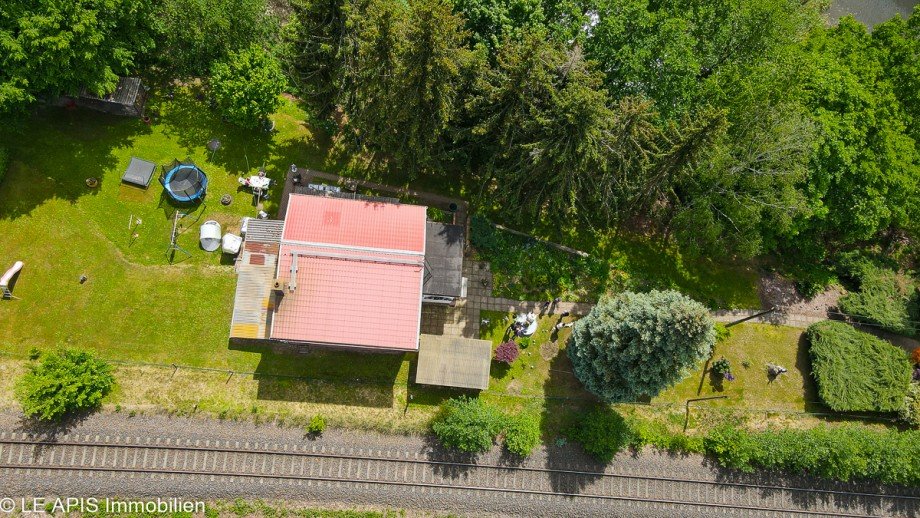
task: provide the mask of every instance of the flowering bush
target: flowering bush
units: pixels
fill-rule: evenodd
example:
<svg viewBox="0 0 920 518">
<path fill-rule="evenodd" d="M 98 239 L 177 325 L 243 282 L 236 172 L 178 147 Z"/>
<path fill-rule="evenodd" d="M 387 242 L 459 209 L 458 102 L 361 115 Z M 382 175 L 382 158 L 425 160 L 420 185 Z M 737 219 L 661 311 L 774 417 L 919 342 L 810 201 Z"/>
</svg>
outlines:
<svg viewBox="0 0 920 518">
<path fill-rule="evenodd" d="M 517 344 L 513 341 L 504 342 L 496 348 L 494 359 L 499 362 L 505 363 L 509 365 L 515 361 L 519 355 L 519 349 Z"/>
<path fill-rule="evenodd" d="M 730 363 L 725 357 L 721 357 L 713 363 L 712 366 L 712 371 L 718 375 L 722 376 L 730 381 L 734 379 L 731 373 Z M 731 376 L 731 379 L 728 378 Z"/>
<path fill-rule="evenodd" d="M 916 347 L 918 348 L 914 348 L 910 355 L 911 361 L 914 364 L 920 364 L 920 347 Z"/>
</svg>

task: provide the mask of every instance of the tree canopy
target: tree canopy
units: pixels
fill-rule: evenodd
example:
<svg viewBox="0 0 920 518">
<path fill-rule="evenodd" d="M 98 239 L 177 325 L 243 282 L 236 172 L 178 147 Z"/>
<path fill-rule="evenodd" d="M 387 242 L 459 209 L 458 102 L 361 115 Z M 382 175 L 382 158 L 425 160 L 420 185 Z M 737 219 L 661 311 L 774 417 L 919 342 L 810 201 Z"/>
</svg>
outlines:
<svg viewBox="0 0 920 518">
<path fill-rule="evenodd" d="M 232 52 L 245 49 L 253 43 L 263 44 L 274 36 L 272 32 L 274 25 L 267 14 L 266 0 L 164 0 L 157 2 L 155 24 L 158 34 L 157 59 L 169 68 L 170 72 L 180 77 L 206 75 L 213 63 L 226 58 Z"/>
<path fill-rule="evenodd" d="M 118 76 L 131 72 L 138 58 L 154 47 L 150 0 L 76 0 L 63 2 L 54 0 L 5 0 L 0 8 L 0 114 L 18 110 L 40 97 L 79 93 L 84 88 L 97 95 L 109 93 L 116 87 Z"/>
<path fill-rule="evenodd" d="M 379 0 L 299 0 L 287 32 L 287 63 L 302 91 L 327 113 L 340 108 L 357 149 L 370 152 L 374 164 L 395 168 L 410 177 L 423 170 L 440 174 L 466 170 L 508 220 L 545 219 L 604 229 L 641 223 L 695 255 L 749 257 L 782 250 L 791 240 L 803 238 L 820 250 L 881 238 L 894 228 L 914 232 L 917 152 L 910 132 L 915 132 L 916 95 L 910 87 L 915 68 L 917 21 L 892 20 L 871 34 L 847 19 L 837 28 L 825 28 L 814 3 L 795 0 L 600 0 L 585 2 L 542 2 L 534 0 L 463 0 L 447 6 L 442 0 L 415 0 L 404 3 Z"/>
<path fill-rule="evenodd" d="M 227 119 L 241 126 L 256 130 L 282 103 L 279 97 L 285 88 L 285 77 L 280 66 L 274 57 L 260 47 L 253 45 L 248 49 L 230 54 L 226 61 L 219 62 L 214 65 L 212 75 L 212 92 L 219 108 Z"/>
</svg>

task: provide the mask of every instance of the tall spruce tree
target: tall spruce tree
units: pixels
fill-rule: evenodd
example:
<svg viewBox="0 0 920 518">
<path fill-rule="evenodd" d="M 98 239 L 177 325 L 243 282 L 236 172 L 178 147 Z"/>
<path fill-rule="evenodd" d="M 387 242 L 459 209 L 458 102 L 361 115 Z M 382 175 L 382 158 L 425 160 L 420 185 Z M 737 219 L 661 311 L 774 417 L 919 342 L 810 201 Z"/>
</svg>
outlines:
<svg viewBox="0 0 920 518">
<path fill-rule="evenodd" d="M 378 151 L 386 152 L 398 148 L 399 139 L 394 122 L 398 105 L 402 102 L 400 79 L 402 65 L 401 61 L 407 29 L 408 5 L 387 0 L 368 0 L 357 13 L 349 9 L 346 62 L 343 80 L 350 94 L 343 103 L 351 126 L 375 157 Z"/>
<path fill-rule="evenodd" d="M 586 317 L 577 322 L 567 345 L 567 352 L 572 362 L 575 374 L 588 390 L 607 402 L 634 401 L 643 396 L 655 396 L 662 390 L 681 380 L 691 368 L 710 354 L 715 340 L 714 324 L 705 307 L 682 294 L 672 291 L 652 291 L 647 293 L 626 292 L 601 300 Z"/>
<path fill-rule="evenodd" d="M 400 63 L 397 95 L 391 120 L 397 142 L 388 150 L 397 164 L 413 175 L 422 169 L 435 166 L 446 153 L 447 128 L 458 108 L 458 92 L 463 72 L 474 57 L 465 44 L 467 37 L 462 19 L 452 12 L 452 4 L 447 0 L 417 0 L 412 3 L 405 43 L 399 56 Z"/>
<path fill-rule="evenodd" d="M 292 0 L 290 22 L 285 27 L 283 33 L 283 58 L 290 83 L 300 95 L 312 104 L 321 116 L 329 115 L 340 100 L 342 89 L 342 77 L 344 65 L 343 48 L 346 35 L 346 5 L 348 0 Z"/>
<path fill-rule="evenodd" d="M 577 46 L 567 50 L 538 33 L 515 43 L 508 43 L 497 58 L 497 66 L 487 74 L 471 104 L 472 118 L 478 122 L 472 129 L 473 138 L 487 148 L 485 167 L 494 183 L 495 194 L 510 206 L 523 209 L 530 216 L 550 213 L 561 217 L 588 209 L 600 185 L 609 185 L 607 167 L 610 123 L 614 114 L 607 108 L 607 97 L 601 86 L 600 76 L 585 62 Z"/>
</svg>

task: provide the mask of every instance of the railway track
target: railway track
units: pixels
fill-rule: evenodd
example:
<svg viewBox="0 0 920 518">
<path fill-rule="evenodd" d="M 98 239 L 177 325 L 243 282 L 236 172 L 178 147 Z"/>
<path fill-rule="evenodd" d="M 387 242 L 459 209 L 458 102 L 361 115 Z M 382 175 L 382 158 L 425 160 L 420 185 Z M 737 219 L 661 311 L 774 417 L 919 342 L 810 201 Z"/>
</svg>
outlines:
<svg viewBox="0 0 920 518">
<path fill-rule="evenodd" d="M 853 517 L 874 516 L 916 516 L 920 507 L 920 496 L 681 478 L 502 465 L 477 464 L 417 458 L 356 454 L 342 450 L 316 451 L 315 447 L 284 445 L 259 446 L 233 441 L 187 441 L 115 437 L 85 436 L 53 442 L 37 440 L 22 434 L 9 434 L 0 432 L 0 470 L 54 473 L 97 473 L 241 480 L 275 481 L 293 483 L 328 483 L 391 486 L 433 491 L 481 492 L 536 497 L 646 503 L 677 511 L 688 508 L 719 510 L 741 510 L 766 513 Z"/>
</svg>

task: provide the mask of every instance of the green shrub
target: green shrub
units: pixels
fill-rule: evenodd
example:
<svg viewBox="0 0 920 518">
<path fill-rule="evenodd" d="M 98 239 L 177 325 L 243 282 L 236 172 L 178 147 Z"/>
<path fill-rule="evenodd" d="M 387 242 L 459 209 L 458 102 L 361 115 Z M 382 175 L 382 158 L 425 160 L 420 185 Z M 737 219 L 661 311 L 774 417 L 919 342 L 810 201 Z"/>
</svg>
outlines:
<svg viewBox="0 0 920 518">
<path fill-rule="evenodd" d="M 496 295 L 515 299 L 550 300 L 558 296 L 566 300 L 596 300 L 604 291 L 608 275 L 609 265 L 605 262 L 589 257 L 581 257 L 556 249 L 536 240 L 497 229 L 486 219 L 477 215 L 472 218 L 470 239 L 480 259 L 490 262 L 493 278 L 493 291 Z"/>
<path fill-rule="evenodd" d="M 720 464 L 747 472 L 752 472 L 762 454 L 760 444 L 753 440 L 748 432 L 729 426 L 725 426 L 716 429 L 709 433 L 704 440 L 704 445 L 706 452 L 715 457 Z"/>
<path fill-rule="evenodd" d="M 311 435 L 320 435 L 324 432 L 326 427 L 326 423 L 324 417 L 318 414 L 313 416 L 312 416 L 306 428 L 307 433 Z"/>
<path fill-rule="evenodd" d="M 907 393 L 904 398 L 904 402 L 899 412 L 899 417 L 902 421 L 911 426 L 916 428 L 920 428 L 920 384 L 916 383 L 911 383 Z"/>
<path fill-rule="evenodd" d="M 601 407 L 583 415 L 579 422 L 570 433 L 573 439 L 581 443 L 585 451 L 600 462 L 609 463 L 619 451 L 633 443 L 633 436 L 630 426 L 621 414 L 608 407 Z"/>
<path fill-rule="evenodd" d="M 710 355 L 715 339 L 712 320 L 707 309 L 701 304 L 675 291 L 653 291 L 646 293 L 626 292 L 604 298 L 583 318 L 576 323 L 566 348 L 576 376 L 590 392 L 609 402 L 633 401 L 643 396 L 655 396 L 662 390 L 681 380 L 692 367 Z"/>
<path fill-rule="evenodd" d="M 918 332 L 917 321 L 920 321 L 920 304 L 918 291 L 915 281 L 909 277 L 892 270 L 863 262 L 852 268 L 852 274 L 858 285 L 857 291 L 849 293 L 838 300 L 841 311 L 860 321 L 877 325 L 889 331 L 899 334 L 913 336 Z"/>
<path fill-rule="evenodd" d="M 716 336 L 716 342 L 721 342 L 730 338 L 731 332 L 729 328 L 725 324 L 721 322 L 714 322 L 714 328 Z"/>
<path fill-rule="evenodd" d="M 723 376 L 731 371 L 730 362 L 723 356 L 717 360 L 712 363 L 711 370 L 719 376 Z"/>
<path fill-rule="evenodd" d="M 460 397 L 446 401 L 439 414 L 432 423 L 431 428 L 442 444 L 449 448 L 472 453 L 488 451 L 494 443 L 496 437 L 501 430 L 503 422 L 503 416 L 495 407 L 480 400 L 467 397 Z"/>
<path fill-rule="evenodd" d="M 115 386 L 115 382 L 110 365 L 104 361 L 96 358 L 88 352 L 75 350 L 62 350 L 47 353 L 39 364 L 30 366 L 29 371 L 16 382 L 15 393 L 25 415 L 37 417 L 42 420 L 54 420 L 72 412 L 97 408 L 103 399 Z"/>
<path fill-rule="evenodd" d="M 636 449 L 640 449 L 645 446 L 651 446 L 661 450 L 666 450 L 671 452 L 698 453 L 704 452 L 703 438 L 670 432 L 664 424 L 660 422 L 641 419 L 632 419 L 627 422 L 630 428 L 631 442 L 630 446 Z"/>
<path fill-rule="evenodd" d="M 894 412 L 901 408 L 912 374 L 910 365 L 904 352 L 900 349 L 883 340 L 858 330 L 846 323 L 833 321 L 815 323 L 807 329 L 806 335 L 810 343 L 809 352 L 812 365 L 812 373 L 817 383 L 819 395 L 824 402 L 835 411 L 869 411 Z"/>
<path fill-rule="evenodd" d="M 716 458 L 723 465 L 749 472 L 756 467 L 778 470 L 793 474 L 805 474 L 844 481 L 861 479 L 900 484 L 920 484 L 920 467 L 916 460 L 920 455 L 920 432 L 880 431 L 859 426 L 828 427 L 824 426 L 806 430 L 784 430 L 753 433 L 731 427 L 723 427 L 709 433 L 705 439 L 706 452 Z"/>
<path fill-rule="evenodd" d="M 540 443 L 540 429 L 539 420 L 537 416 L 530 413 L 523 413 L 506 418 L 505 426 L 504 439 L 505 448 L 511 453 L 520 457 L 524 457 L 529 456 L 532 452 Z"/>
</svg>

